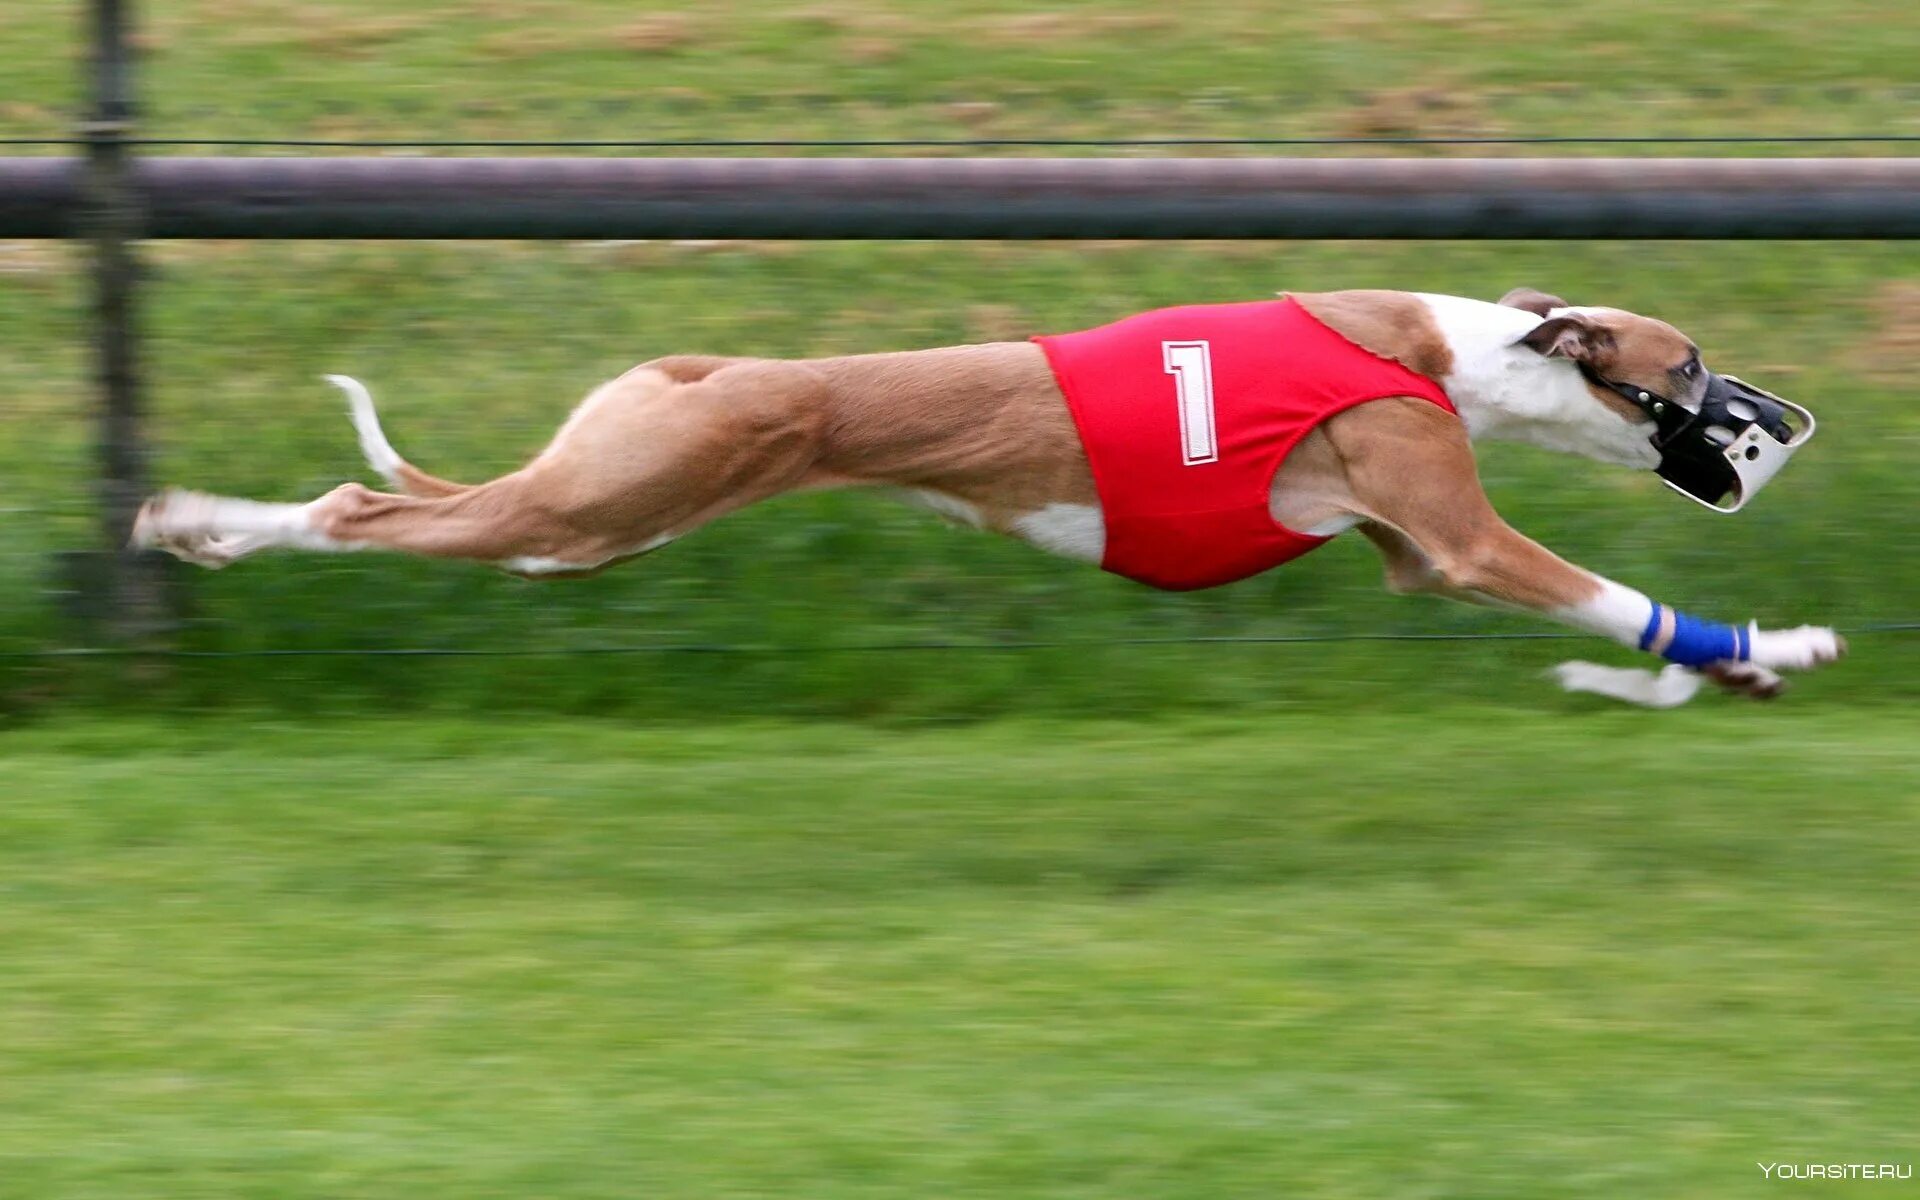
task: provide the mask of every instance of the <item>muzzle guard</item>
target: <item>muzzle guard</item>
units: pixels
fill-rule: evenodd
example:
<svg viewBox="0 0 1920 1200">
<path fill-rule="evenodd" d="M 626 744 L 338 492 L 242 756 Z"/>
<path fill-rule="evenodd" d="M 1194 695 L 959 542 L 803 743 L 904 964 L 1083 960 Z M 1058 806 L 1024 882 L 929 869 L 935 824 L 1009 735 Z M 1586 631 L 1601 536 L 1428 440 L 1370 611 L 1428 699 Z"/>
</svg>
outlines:
<svg viewBox="0 0 1920 1200">
<path fill-rule="evenodd" d="M 1657 423 L 1653 444 L 1662 456 L 1656 472 L 1671 489 L 1719 513 L 1737 513 L 1813 435 L 1817 424 L 1809 410 L 1733 376 L 1709 373 L 1707 387 L 1698 411 L 1640 388 L 1605 379 L 1584 364 L 1580 366 L 1590 381 L 1617 393 L 1645 411 Z"/>
</svg>

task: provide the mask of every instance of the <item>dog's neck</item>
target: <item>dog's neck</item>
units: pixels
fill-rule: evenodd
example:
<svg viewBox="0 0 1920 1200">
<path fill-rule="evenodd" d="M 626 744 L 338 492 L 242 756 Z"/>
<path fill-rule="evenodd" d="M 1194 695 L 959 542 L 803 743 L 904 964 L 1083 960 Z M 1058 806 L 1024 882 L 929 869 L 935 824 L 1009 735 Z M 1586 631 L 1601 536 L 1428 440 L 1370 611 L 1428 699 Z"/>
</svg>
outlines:
<svg viewBox="0 0 1920 1200">
<path fill-rule="evenodd" d="M 1429 308 L 1452 356 L 1452 370 L 1439 381 L 1456 406 L 1472 438 L 1516 441 L 1632 467 L 1651 467 L 1659 461 L 1644 430 L 1639 430 L 1595 399 L 1576 367 L 1566 359 L 1550 359 L 1517 342 L 1542 319 L 1531 312 L 1469 298 L 1416 293 Z"/>
</svg>

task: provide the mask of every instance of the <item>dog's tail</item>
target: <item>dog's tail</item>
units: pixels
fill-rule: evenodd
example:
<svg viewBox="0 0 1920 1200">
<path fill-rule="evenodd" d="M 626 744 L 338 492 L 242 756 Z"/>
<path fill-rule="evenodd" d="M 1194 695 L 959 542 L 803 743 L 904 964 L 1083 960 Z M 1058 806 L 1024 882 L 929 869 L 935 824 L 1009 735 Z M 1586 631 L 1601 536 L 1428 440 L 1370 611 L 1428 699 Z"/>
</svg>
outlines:
<svg viewBox="0 0 1920 1200">
<path fill-rule="evenodd" d="M 443 480 L 419 470 L 401 457 L 388 440 L 380 424 L 370 392 L 358 381 L 345 375 L 326 375 L 325 379 L 345 392 L 348 398 L 351 417 L 364 455 L 369 465 L 395 489 L 412 496 L 430 498 L 452 496 L 469 490 L 470 486 Z"/>
</svg>

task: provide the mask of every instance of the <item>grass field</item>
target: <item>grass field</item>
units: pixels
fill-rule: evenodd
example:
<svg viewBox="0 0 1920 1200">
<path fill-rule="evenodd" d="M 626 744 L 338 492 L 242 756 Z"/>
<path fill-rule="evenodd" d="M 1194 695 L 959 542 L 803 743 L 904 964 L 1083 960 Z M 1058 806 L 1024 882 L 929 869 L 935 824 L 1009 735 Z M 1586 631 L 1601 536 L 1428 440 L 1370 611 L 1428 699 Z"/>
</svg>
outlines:
<svg viewBox="0 0 1920 1200">
<path fill-rule="evenodd" d="M 1748 1196 L 1765 1190 L 1756 1161 L 1911 1161 L 1920 1027 L 1912 931 L 1920 890 L 1920 774 L 1907 713 L 1784 709 L 1582 716 L 1468 703 L 1451 712 L 990 726 L 913 732 L 763 725 L 643 733 L 603 724 L 63 722 L 0 738 L 9 780 L 1 813 L 0 1194 L 10 1197 L 739 1196 L 1509 1197 Z"/>
<path fill-rule="evenodd" d="M 641 101 L 649 132 L 684 136 L 1086 133 L 1090 109 L 1111 113 L 1107 135 L 1197 129 L 1244 134 L 1251 115 L 1264 132 L 1313 135 L 1549 129 L 1590 133 L 1911 132 L 1915 17 L 1901 0 L 1794 3 L 1789 0 L 1744 0 L 1708 9 L 1641 0 L 1568 8 L 1517 0 L 1383 0 L 1363 5 L 1283 5 L 1237 0 L 1178 10 L 1137 0 L 941 0 L 735 0 L 699 9 L 595 0 L 426 0 L 400 11 L 382 0 L 176 0 L 143 13 L 154 119 L 168 136 L 420 135 L 635 136 L 627 115 L 609 102 Z M 0 63 L 0 130 L 45 131 L 74 92 L 73 73 L 61 54 L 15 52 Z M 57 0 L 20 0 L 6 13 L 14 47 L 71 45 L 78 20 Z M 844 104 L 784 106 L 790 96 Z"/>
</svg>

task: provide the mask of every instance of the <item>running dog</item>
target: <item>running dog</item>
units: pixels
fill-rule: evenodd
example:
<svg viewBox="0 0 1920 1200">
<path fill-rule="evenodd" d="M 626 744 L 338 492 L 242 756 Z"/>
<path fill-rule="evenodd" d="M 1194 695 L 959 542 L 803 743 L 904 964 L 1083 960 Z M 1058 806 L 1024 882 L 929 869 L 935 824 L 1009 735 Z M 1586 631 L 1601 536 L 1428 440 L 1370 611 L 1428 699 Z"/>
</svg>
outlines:
<svg viewBox="0 0 1920 1200">
<path fill-rule="evenodd" d="M 307 504 L 264 503 L 175 490 L 155 495 L 140 512 L 132 541 L 212 569 L 272 547 L 337 552 L 378 549 L 483 562 L 528 578 L 582 576 L 656 549 L 727 513 L 788 490 L 881 485 L 951 518 L 1165 589 L 1207 588 L 1272 568 L 1356 527 L 1384 556 L 1387 587 L 1530 612 L 1669 660 L 1661 674 L 1563 663 L 1562 684 L 1656 706 L 1690 699 L 1703 676 L 1734 692 L 1765 699 L 1781 691 L 1780 671 L 1816 667 L 1841 657 L 1846 645 L 1830 628 L 1761 629 L 1702 621 L 1571 564 L 1511 528 L 1495 512 L 1478 481 L 1472 442 L 1502 437 L 1658 473 L 1675 489 L 1724 512 L 1738 508 L 1813 431 L 1807 410 L 1704 367 L 1695 343 L 1664 321 L 1518 289 L 1497 302 L 1375 289 L 1285 295 L 1275 300 L 1157 310 L 1084 332 L 1011 342 L 809 360 L 674 356 L 646 362 L 589 394 L 530 464 L 483 485 L 456 484 L 420 471 L 393 451 L 362 385 L 340 375 L 365 457 L 399 495 L 349 483 Z"/>
</svg>

